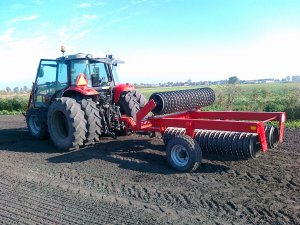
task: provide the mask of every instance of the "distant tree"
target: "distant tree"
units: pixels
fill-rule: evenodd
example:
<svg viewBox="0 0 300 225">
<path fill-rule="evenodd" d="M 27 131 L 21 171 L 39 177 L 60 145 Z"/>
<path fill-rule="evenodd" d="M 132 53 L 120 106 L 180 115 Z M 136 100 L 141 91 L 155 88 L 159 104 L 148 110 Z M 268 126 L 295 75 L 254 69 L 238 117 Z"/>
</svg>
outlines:
<svg viewBox="0 0 300 225">
<path fill-rule="evenodd" d="M 29 92 L 29 89 L 26 85 L 25 87 L 24 85 L 23 90 L 25 93 Z"/>
<path fill-rule="evenodd" d="M 242 90 L 240 86 L 238 85 L 231 85 L 227 84 L 223 86 L 220 86 L 216 91 L 216 97 L 217 95 L 216 103 L 218 106 L 222 108 L 222 110 L 233 110 L 234 108 L 234 102 L 241 96 Z"/>
<path fill-rule="evenodd" d="M 15 87 L 13 90 L 14 93 L 19 93 L 19 87 Z"/>
<path fill-rule="evenodd" d="M 235 84 L 239 83 L 239 80 L 237 76 L 231 76 L 233 77 L 229 77 L 228 82 L 230 84 Z"/>
<path fill-rule="evenodd" d="M 11 92 L 11 88 L 7 86 L 6 89 L 7 94 L 8 93 Z"/>
</svg>

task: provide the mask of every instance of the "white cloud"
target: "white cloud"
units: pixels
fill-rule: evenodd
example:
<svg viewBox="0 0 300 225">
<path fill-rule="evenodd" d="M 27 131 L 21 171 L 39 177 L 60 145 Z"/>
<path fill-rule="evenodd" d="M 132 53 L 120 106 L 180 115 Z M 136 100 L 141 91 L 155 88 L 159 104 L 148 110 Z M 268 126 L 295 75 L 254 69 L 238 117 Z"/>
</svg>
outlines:
<svg viewBox="0 0 300 225">
<path fill-rule="evenodd" d="M 132 4 L 136 5 L 144 3 L 150 1 L 148 0 L 133 0 L 132 3 Z"/>
<path fill-rule="evenodd" d="M 77 8 L 90 8 L 96 6 L 101 6 L 105 4 L 104 2 L 98 1 L 90 1 L 88 2 L 83 2 L 79 4 L 76 5 Z"/>
<path fill-rule="evenodd" d="M 33 15 L 27 16 L 23 16 L 17 17 L 11 20 L 12 23 L 24 21 L 30 21 L 35 20 L 40 16 L 35 14 Z"/>
<path fill-rule="evenodd" d="M 0 36 L 0 43 L 3 42 L 11 42 L 13 39 L 13 34 L 12 36 L 13 32 L 17 29 L 14 27 L 12 27 L 8 29 L 1 35 Z"/>
<path fill-rule="evenodd" d="M 78 40 L 83 38 L 89 33 L 93 30 L 89 29 L 88 30 L 84 30 L 74 35 L 70 38 L 71 41 Z"/>
<path fill-rule="evenodd" d="M 3 44 L 0 41 L 0 60 L 2 65 L 6 65 L 2 68 L 2 72 L 6 75 L 0 77 L 2 87 L 3 86 L 15 86 L 30 85 L 32 81 L 34 81 L 38 64 L 40 58 L 56 58 L 59 52 L 58 48 L 56 49 L 53 48 L 53 41 L 50 40 L 48 36 L 39 36 L 37 37 L 15 40 L 9 43 Z M 18 58 L 18 60 L 15 59 Z"/>
<path fill-rule="evenodd" d="M 78 4 L 77 7 L 82 8 L 87 8 L 91 7 L 91 3 L 89 3 L 85 2 L 85 3 Z"/>
<path fill-rule="evenodd" d="M 66 42 L 72 40 L 77 40 L 84 37 L 86 34 L 90 32 L 90 30 L 89 29 L 85 29 L 87 28 L 89 23 L 94 20 L 98 18 L 97 16 L 92 14 L 91 15 L 85 14 L 87 15 L 83 15 L 80 17 L 78 17 L 71 19 L 70 24 L 64 26 L 60 28 L 57 32 L 59 39 L 62 42 Z"/>
</svg>

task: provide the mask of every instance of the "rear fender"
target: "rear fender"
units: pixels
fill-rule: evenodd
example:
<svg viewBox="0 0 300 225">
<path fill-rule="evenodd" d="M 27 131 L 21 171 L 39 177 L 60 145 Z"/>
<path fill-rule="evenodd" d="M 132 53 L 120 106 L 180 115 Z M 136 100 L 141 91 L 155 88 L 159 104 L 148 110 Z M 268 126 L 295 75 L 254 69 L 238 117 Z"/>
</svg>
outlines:
<svg viewBox="0 0 300 225">
<path fill-rule="evenodd" d="M 134 86 L 132 84 L 128 83 L 124 84 L 119 84 L 115 86 L 114 91 L 114 103 L 117 103 L 119 100 L 121 93 L 125 91 L 129 91 L 130 89 L 130 91 L 134 90 Z"/>
<path fill-rule="evenodd" d="M 64 91 L 62 96 L 68 96 L 70 92 L 72 93 L 76 92 L 82 95 L 89 96 L 98 95 L 98 93 L 95 89 L 87 87 L 80 87 L 72 86 L 68 88 Z"/>
<path fill-rule="evenodd" d="M 88 97 L 93 99 L 93 101 L 97 102 L 99 99 L 99 94 L 95 89 L 86 87 L 79 87 L 71 86 L 62 93 L 62 97 L 66 97 L 77 98 L 82 99 Z"/>
</svg>

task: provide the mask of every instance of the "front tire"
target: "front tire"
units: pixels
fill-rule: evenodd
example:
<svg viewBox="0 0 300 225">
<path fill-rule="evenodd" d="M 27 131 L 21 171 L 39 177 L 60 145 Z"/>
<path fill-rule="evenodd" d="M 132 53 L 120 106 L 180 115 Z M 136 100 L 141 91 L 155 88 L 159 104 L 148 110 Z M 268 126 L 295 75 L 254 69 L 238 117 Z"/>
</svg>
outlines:
<svg viewBox="0 0 300 225">
<path fill-rule="evenodd" d="M 82 146 L 86 137 L 86 125 L 87 123 L 80 105 L 73 99 L 66 97 L 62 97 L 52 103 L 49 108 L 48 113 L 48 130 L 51 138 L 55 146 L 62 149 L 67 150 L 73 150 L 77 149 Z"/>
<path fill-rule="evenodd" d="M 202 152 L 198 143 L 193 139 L 189 136 L 185 135 L 178 135 L 180 136 L 176 136 L 169 141 L 166 147 L 166 150 L 167 160 L 171 167 L 181 172 L 192 172 L 196 170 L 200 166 L 202 158 Z"/>
<path fill-rule="evenodd" d="M 36 138 L 41 139 L 45 139 L 49 138 L 49 134 L 47 128 L 46 119 L 42 119 L 44 118 L 42 114 L 44 112 L 37 109 L 33 109 L 33 108 L 27 111 L 26 117 L 26 121 L 28 129 L 31 135 Z"/>
</svg>

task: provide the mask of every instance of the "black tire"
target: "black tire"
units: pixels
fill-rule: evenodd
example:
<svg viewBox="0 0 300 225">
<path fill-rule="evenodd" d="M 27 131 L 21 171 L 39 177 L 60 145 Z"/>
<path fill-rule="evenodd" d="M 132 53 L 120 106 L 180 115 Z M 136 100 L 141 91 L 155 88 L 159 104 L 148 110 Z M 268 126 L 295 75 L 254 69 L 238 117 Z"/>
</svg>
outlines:
<svg viewBox="0 0 300 225">
<path fill-rule="evenodd" d="M 84 141 L 84 145 L 91 145 L 99 141 L 99 138 L 101 134 L 101 119 L 100 115 L 99 110 L 96 103 L 91 100 L 82 99 L 80 103 L 81 104 L 81 108 L 84 112 L 84 116 L 87 122 L 86 125 L 86 130 L 87 130 L 86 134 L 86 138 Z"/>
<path fill-rule="evenodd" d="M 139 104 L 140 108 L 143 108 L 147 103 L 147 101 L 144 95 L 135 90 L 133 91 L 132 92 L 133 96 L 135 96 L 137 101 Z"/>
<path fill-rule="evenodd" d="M 133 117 L 134 120 L 136 120 L 136 115 L 137 113 L 140 109 L 140 107 L 136 97 L 135 97 L 131 91 L 125 91 L 121 93 L 120 97 L 119 104 L 121 108 L 121 111 L 125 113 L 125 115 L 129 117 Z"/>
<path fill-rule="evenodd" d="M 87 123 L 82 110 L 80 104 L 75 101 L 74 99 L 66 97 L 62 97 L 52 103 L 49 108 L 48 113 L 48 130 L 51 138 L 55 146 L 61 149 L 68 150 L 73 150 L 77 149 L 82 146 L 86 137 L 86 125 Z"/>
<path fill-rule="evenodd" d="M 168 127 L 165 131 L 163 135 L 163 141 L 166 146 L 170 140 L 175 136 L 180 135 L 185 135 L 185 131 L 186 132 L 184 128 Z"/>
<path fill-rule="evenodd" d="M 167 160 L 170 166 L 177 170 L 181 172 L 192 172 L 196 170 L 199 166 L 201 162 L 202 158 L 202 152 L 198 143 L 189 136 L 185 135 L 178 135 L 180 136 L 176 136 L 169 141 L 166 147 L 166 150 Z"/>
<path fill-rule="evenodd" d="M 28 129 L 31 135 L 36 138 L 41 139 L 45 139 L 49 138 L 49 134 L 47 129 L 47 125 L 45 116 L 42 115 L 43 111 L 41 111 L 38 109 L 29 109 L 26 114 L 26 121 Z"/>
<path fill-rule="evenodd" d="M 279 132 L 278 128 L 277 128 L 273 126 L 269 126 L 265 127 L 265 133 L 268 146 L 269 150 L 270 149 L 277 147 L 279 142 Z"/>
</svg>

